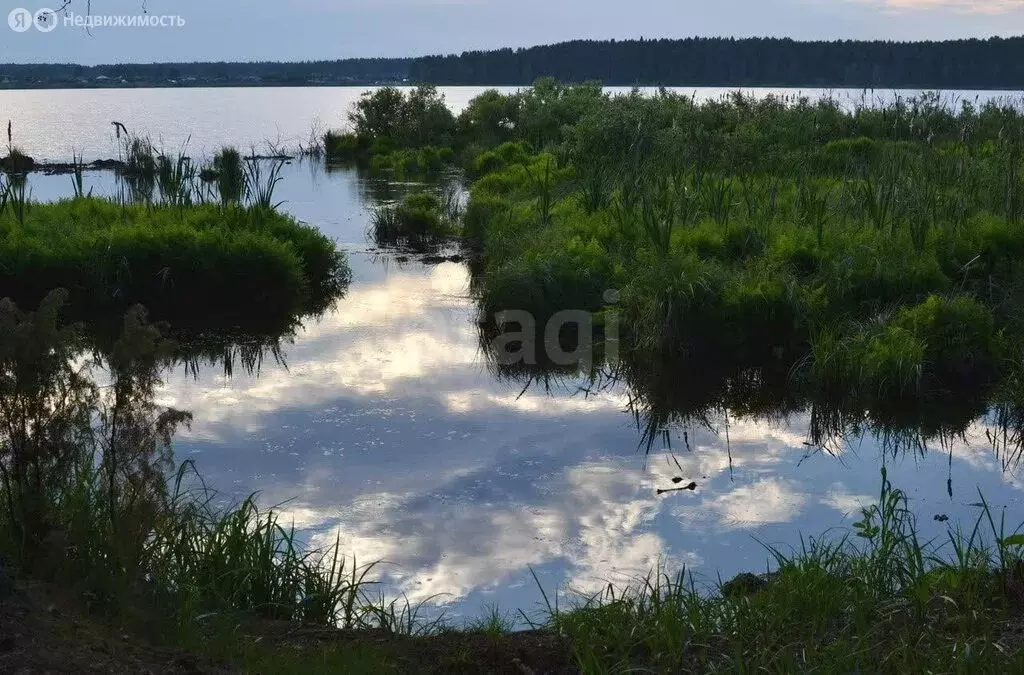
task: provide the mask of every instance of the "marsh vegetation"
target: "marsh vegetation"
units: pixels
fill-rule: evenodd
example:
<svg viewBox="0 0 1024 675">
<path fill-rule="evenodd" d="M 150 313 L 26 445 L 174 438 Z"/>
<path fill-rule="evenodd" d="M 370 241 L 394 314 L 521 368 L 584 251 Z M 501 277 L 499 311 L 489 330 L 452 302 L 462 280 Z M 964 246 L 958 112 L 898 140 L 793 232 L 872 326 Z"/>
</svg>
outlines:
<svg viewBox="0 0 1024 675">
<path fill-rule="evenodd" d="M 338 298 L 348 283 L 349 271 L 345 256 L 318 230 L 280 212 L 274 195 L 283 162 L 243 156 L 236 148 L 224 148 L 203 168 L 182 150 L 176 153 L 159 151 L 149 139 L 132 134 L 122 124 L 114 122 L 120 157 L 111 164 L 118 177 L 116 197 L 97 198 L 84 190 L 84 161 L 76 154 L 70 174 L 74 198 L 36 204 L 24 174 L 8 170 L 0 183 L 0 259 L 0 295 L 29 308 L 38 304 L 52 289 L 63 288 L 69 293 L 67 312 L 73 317 L 108 331 L 130 306 L 142 303 L 156 320 L 172 322 L 176 329 L 283 332 L 300 316 L 320 313 Z"/>
<path fill-rule="evenodd" d="M 1024 587 L 1020 519 L 980 501 L 978 521 L 951 526 L 947 540 L 925 540 L 907 497 L 884 476 L 877 504 L 864 509 L 851 531 L 832 531 L 792 549 L 766 548 L 771 570 L 716 584 L 701 583 L 686 569 L 657 569 L 649 576 L 583 596 L 539 584 L 546 606 L 452 626 L 408 600 L 381 595 L 373 562 L 350 559 L 339 538 L 324 550 L 308 549 L 284 516 L 254 497 L 226 504 L 205 488 L 191 462 L 174 462 L 172 440 L 191 415 L 158 405 L 154 394 L 172 367 L 258 370 L 264 358 L 276 358 L 302 317 L 322 312 L 344 291 L 349 275 L 345 260 L 323 233 L 277 211 L 282 164 L 223 147 L 208 163 L 164 151 L 121 128 L 120 198 L 91 199 L 78 170 L 70 175 L 76 198 L 40 205 L 14 171 L 6 175 L 0 194 L 0 353 L 0 543 L 5 564 L 18 576 L 52 582 L 109 623 L 256 670 L 326 667 L 380 671 L 476 672 L 514 663 L 539 671 L 883 670 L 1014 670 L 1024 666 L 1015 625 Z M 648 451 L 673 426 L 733 419 L 809 414 L 809 446 L 826 449 L 852 433 L 877 435 L 894 454 L 942 445 L 981 419 L 1001 460 L 1017 462 L 1023 437 L 1020 253 L 1024 253 L 1024 120 L 1015 109 L 997 106 L 949 108 L 933 97 L 849 110 L 832 101 L 732 97 L 705 103 L 675 94 L 607 96 L 598 85 L 567 87 L 546 80 L 517 94 L 484 93 L 455 117 L 434 88 L 368 93 L 352 113 L 352 131 L 324 135 L 324 162 L 359 165 L 377 202 L 368 233 L 374 244 L 425 253 L 458 241 L 468 256 L 481 346 L 495 376 L 529 387 L 564 381 L 626 390 Z M 584 310 L 592 324 L 556 335 L 560 349 L 586 348 L 573 363 L 550 358 L 542 331 L 547 319 L 565 310 Z M 495 317 L 509 310 L 526 310 L 541 330 L 510 341 Z"/>
<path fill-rule="evenodd" d="M 667 368 L 709 395 L 682 401 L 678 384 L 642 402 L 654 418 L 647 431 L 657 433 L 670 421 L 698 417 L 727 390 L 735 409 L 764 410 L 769 399 L 828 409 L 832 427 L 946 417 L 945 430 L 961 428 L 992 406 L 1016 406 L 1022 323 L 1019 254 L 1024 237 L 1023 117 L 1016 108 L 996 104 L 948 106 L 935 94 L 879 107 L 795 98 L 750 99 L 738 94 L 707 103 L 669 92 L 609 96 L 597 85 L 563 86 L 547 79 L 515 94 L 488 92 L 474 99 L 457 119 L 427 126 L 428 115 L 407 127 L 441 130 L 417 135 L 372 123 L 369 111 L 392 110 L 399 120 L 413 114 L 410 99 L 429 99 L 429 88 L 408 97 L 387 89 L 365 96 L 353 118 L 353 138 L 375 158 L 375 147 L 416 151 L 450 137 L 451 160 L 462 169 L 471 189 L 461 226 L 465 245 L 476 253 L 473 265 L 483 324 L 504 310 L 526 310 L 540 323 L 561 310 L 583 310 L 597 317 L 595 343 L 600 350 L 602 316 L 614 311 L 621 327 L 621 357 L 600 374 L 650 394 L 659 370 Z M 605 302 L 608 289 L 615 289 L 615 304 Z"/>
</svg>

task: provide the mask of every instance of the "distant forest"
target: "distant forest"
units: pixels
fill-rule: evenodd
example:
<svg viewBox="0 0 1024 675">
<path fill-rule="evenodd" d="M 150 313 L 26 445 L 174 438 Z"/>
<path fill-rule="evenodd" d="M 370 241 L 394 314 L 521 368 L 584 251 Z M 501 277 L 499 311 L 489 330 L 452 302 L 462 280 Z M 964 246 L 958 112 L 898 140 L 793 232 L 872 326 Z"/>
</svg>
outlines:
<svg viewBox="0 0 1024 675">
<path fill-rule="evenodd" d="M 566 82 L 598 80 L 608 85 L 849 87 L 854 88 L 1024 89 L 1024 37 L 909 43 L 874 41 L 803 42 L 770 38 L 695 38 L 680 40 L 576 41 L 553 45 L 405 59 L 354 59 L 312 62 L 192 63 L 134 64 L 87 66 L 68 64 L 0 65 L 0 88 L 166 86 L 281 86 L 394 84 L 407 82 L 443 85 L 526 85 L 545 75 Z"/>
<path fill-rule="evenodd" d="M 123 64 L 88 66 L 72 64 L 20 64 L 0 65 L 0 87 L 47 87 L 191 86 L 289 86 L 394 83 L 403 81 L 408 77 L 410 59 L 347 59 L 334 61 L 294 62 L 218 62 Z"/>
<path fill-rule="evenodd" d="M 909 43 L 874 41 L 799 42 L 787 39 L 754 38 L 750 39 L 700 38 L 677 40 L 577 41 L 546 46 L 414 59 L 409 70 L 411 80 L 440 84 L 466 84 L 489 85 L 530 83 L 542 75 L 568 82 L 599 80 L 608 85 L 849 87 L 860 88 L 1016 89 L 1024 87 L 1024 37 Z"/>
</svg>

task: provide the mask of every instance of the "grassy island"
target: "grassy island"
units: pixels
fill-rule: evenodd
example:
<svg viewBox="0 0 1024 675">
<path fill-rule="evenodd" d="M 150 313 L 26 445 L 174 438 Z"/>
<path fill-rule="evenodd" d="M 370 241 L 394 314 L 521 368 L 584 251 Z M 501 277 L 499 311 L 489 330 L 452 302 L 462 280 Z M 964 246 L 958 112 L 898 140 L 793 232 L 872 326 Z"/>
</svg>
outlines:
<svg viewBox="0 0 1024 675">
<path fill-rule="evenodd" d="M 332 242 L 315 228 L 298 223 L 294 218 L 268 209 L 207 204 L 182 207 L 168 205 L 124 204 L 84 197 L 55 203 L 30 205 L 22 218 L 10 209 L 0 214 L 0 296 L 8 297 L 25 306 L 35 306 L 54 287 L 69 290 L 69 312 L 81 319 L 118 316 L 133 304 L 143 304 L 153 317 L 182 325 L 213 319 L 230 326 L 232 322 L 276 321 L 281 317 L 308 311 L 338 291 L 347 280 L 347 264 Z"/>
<path fill-rule="evenodd" d="M 437 113 L 437 91 L 425 87 L 408 94 L 386 89 L 365 96 L 352 114 L 348 145 L 361 148 L 367 162 L 396 151 L 413 152 L 447 142 L 451 161 L 468 178 L 470 197 L 460 224 L 463 240 L 472 250 L 483 323 L 505 310 L 528 310 L 540 325 L 561 310 L 585 310 L 599 319 L 614 310 L 622 330 L 621 374 L 648 373 L 660 366 L 728 379 L 781 372 L 789 390 L 817 400 L 842 399 L 848 410 L 874 409 L 881 416 L 954 398 L 985 403 L 1016 397 L 1024 322 L 1021 256 L 1024 248 L 1024 115 L 1011 105 L 946 104 L 938 94 L 887 103 L 730 96 L 709 102 L 671 93 L 606 96 L 598 85 L 563 86 L 547 79 L 513 95 L 491 91 L 475 98 L 458 117 Z"/>
</svg>

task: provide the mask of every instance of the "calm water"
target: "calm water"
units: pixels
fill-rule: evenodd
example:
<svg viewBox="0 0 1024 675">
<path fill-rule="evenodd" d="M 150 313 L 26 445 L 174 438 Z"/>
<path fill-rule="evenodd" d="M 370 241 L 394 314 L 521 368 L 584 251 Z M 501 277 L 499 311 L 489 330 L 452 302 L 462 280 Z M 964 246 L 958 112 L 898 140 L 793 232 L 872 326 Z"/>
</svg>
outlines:
<svg viewBox="0 0 1024 675">
<path fill-rule="evenodd" d="M 893 483 L 909 492 L 927 535 L 944 532 L 934 515 L 974 521 L 979 488 L 1015 524 L 1024 519 L 1017 466 L 996 456 L 980 423 L 963 439 L 929 452 L 889 455 L 873 437 L 855 438 L 833 456 L 807 446 L 807 416 L 771 423 L 712 416 L 711 426 L 672 430 L 674 455 L 659 445 L 647 456 L 622 388 L 584 397 L 570 381 L 548 393 L 493 378 L 480 350 L 467 268 L 461 264 L 428 265 L 374 249 L 364 233 L 378 186 L 349 171 L 326 172 L 315 164 L 298 162 L 288 165 L 278 192 L 286 210 L 332 236 L 349 255 L 354 277 L 349 293 L 328 315 L 305 326 L 284 349 L 285 363 L 266 362 L 258 374 L 225 375 L 221 367 L 169 373 L 160 402 L 194 411 L 195 422 L 176 444 L 177 459 L 193 458 L 211 486 L 234 498 L 259 490 L 265 504 L 285 503 L 296 524 L 314 541 L 332 542 L 339 534 L 346 549 L 363 561 L 382 559 L 389 590 L 447 606 L 452 616 L 478 615 L 486 604 L 530 610 L 540 601 L 531 568 L 549 591 L 558 585 L 593 592 L 610 580 L 621 581 L 663 562 L 688 566 L 704 581 L 766 567 L 767 555 L 760 542 L 789 545 L 833 527 L 847 526 L 878 490 L 880 468 L 887 465 Z M 115 154 L 106 129 L 113 118 L 174 144 L 190 132 L 196 148 L 255 142 L 279 125 L 282 135 L 302 136 L 315 116 L 336 125 L 359 90 L 332 89 L 252 90 L 0 92 L 0 112 L 15 119 L 16 140 L 33 155 L 57 159 L 83 149 L 87 159 Z M 29 182 L 37 200 L 69 195 L 70 177 L 33 175 Z M 108 195 L 115 189 L 110 173 L 87 173 L 85 189 Z M 698 491 L 657 495 L 677 477 L 698 482 Z M 479 90 L 452 89 L 448 100 L 461 104 Z"/>
<path fill-rule="evenodd" d="M 289 148 L 307 142 L 313 129 L 345 128 L 347 111 L 367 88 L 330 87 L 326 88 L 251 88 L 0 91 L 0 120 L 12 120 L 15 144 L 39 161 L 70 161 L 74 152 L 83 155 L 87 161 L 116 156 L 112 121 L 122 122 L 133 134 L 151 137 L 159 147 L 175 152 L 186 146 L 191 154 L 210 155 L 225 144 L 264 152 L 271 148 Z M 817 98 L 827 94 L 844 104 L 854 105 L 865 102 L 888 101 L 921 93 L 914 91 L 884 91 L 758 88 L 742 90 L 751 95 L 797 95 Z M 1003 91 L 943 92 L 943 99 L 954 104 L 960 101 L 1018 100 L 1020 96 Z M 472 87 L 445 87 L 441 89 L 453 110 L 460 111 L 484 88 Z M 716 99 L 734 90 L 722 88 L 672 89 L 702 99 Z M 629 88 L 608 88 L 613 92 L 628 92 Z"/>
</svg>

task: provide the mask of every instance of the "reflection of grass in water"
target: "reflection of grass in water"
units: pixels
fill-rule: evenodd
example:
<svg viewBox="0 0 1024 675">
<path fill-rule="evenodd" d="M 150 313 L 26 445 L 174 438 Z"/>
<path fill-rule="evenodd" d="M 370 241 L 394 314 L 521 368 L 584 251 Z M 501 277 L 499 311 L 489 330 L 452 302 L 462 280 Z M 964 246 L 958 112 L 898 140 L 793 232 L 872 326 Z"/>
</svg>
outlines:
<svg viewBox="0 0 1024 675">
<path fill-rule="evenodd" d="M 22 313 L 9 300 L 0 304 L 0 412 L 4 452 L 0 456 L 0 547 L 5 563 L 22 575 L 45 579 L 89 599 L 90 607 L 113 618 L 141 618 L 161 634 L 201 635 L 206 629 L 199 616 L 214 617 L 215 625 L 230 626 L 242 617 L 290 621 L 323 628 L 364 626 L 376 621 L 379 607 L 371 605 L 362 587 L 373 565 L 361 567 L 341 554 L 340 542 L 320 551 L 300 545 L 294 529 L 281 522 L 278 511 L 259 509 L 254 495 L 227 509 L 215 506 L 218 497 L 192 478 L 188 461 L 168 478 L 172 464 L 171 441 L 177 428 L 191 421 L 191 415 L 155 405 L 154 396 L 161 383 L 160 368 L 177 353 L 138 307 L 127 313 L 120 337 L 90 358 L 81 359 L 84 336 L 77 327 L 63 324 L 59 315 L 68 293 L 55 291 L 34 313 Z M 93 382 L 93 368 L 102 370 L 109 382 L 102 387 Z"/>
<path fill-rule="evenodd" d="M 808 386 L 797 376 L 804 364 L 775 358 L 734 363 L 735 352 L 727 348 L 712 354 L 705 350 L 700 360 L 683 352 L 666 361 L 650 351 L 625 348 L 620 358 L 608 362 L 601 324 L 594 327 L 590 348 L 579 353 L 577 363 L 554 363 L 544 347 L 544 321 L 540 321 L 535 334 L 524 333 L 524 328 L 515 322 L 499 330 L 492 317 L 483 316 L 478 324 L 480 350 L 492 376 L 529 390 L 591 394 L 621 388 L 628 398 L 628 407 L 641 434 L 641 446 L 651 453 L 659 441 L 671 447 L 671 429 L 707 428 L 719 433 L 728 446 L 729 421 L 748 420 L 782 425 L 795 416 L 808 415 L 807 445 L 838 454 L 866 435 L 876 439 L 889 455 L 924 454 L 929 448 L 947 450 L 963 439 L 970 426 L 978 421 L 1002 438 L 996 453 L 1010 469 L 1024 447 L 1018 410 L 1013 393 L 966 382 L 954 392 L 930 392 L 926 395 L 879 396 L 876 390 L 824 389 Z M 563 331 L 559 348 L 569 353 L 580 347 L 578 336 Z M 946 342 L 946 349 L 956 349 L 955 342 Z M 997 413 L 998 425 L 989 418 Z"/>
</svg>

